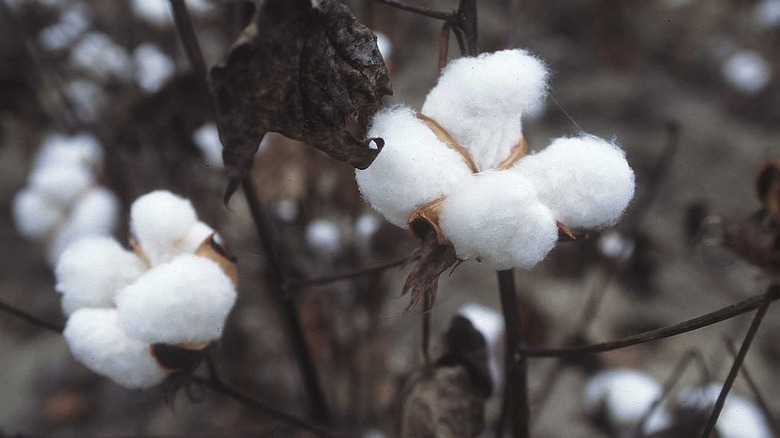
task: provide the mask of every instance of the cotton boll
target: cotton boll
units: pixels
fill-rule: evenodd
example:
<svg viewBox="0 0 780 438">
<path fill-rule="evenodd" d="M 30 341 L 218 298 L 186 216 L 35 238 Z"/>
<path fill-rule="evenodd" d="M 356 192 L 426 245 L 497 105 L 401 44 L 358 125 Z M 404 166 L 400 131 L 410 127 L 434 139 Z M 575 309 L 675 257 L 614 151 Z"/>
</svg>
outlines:
<svg viewBox="0 0 780 438">
<path fill-rule="evenodd" d="M 468 319 L 476 329 L 482 334 L 486 341 L 490 352 L 488 361 L 488 365 L 493 383 L 494 387 L 500 387 L 503 381 L 503 371 L 498 358 L 498 352 L 503 346 L 501 342 L 504 332 L 504 321 L 502 316 L 494 309 L 475 303 L 468 303 L 459 309 L 458 314 Z"/>
<path fill-rule="evenodd" d="M 220 338 L 225 321 L 236 299 L 236 292 L 227 276 L 216 263 L 199 256 L 184 254 L 169 262 L 153 268 L 132 284 L 124 288 L 117 297 L 117 307 L 122 327 L 131 337 L 149 343 L 165 343 L 172 344 L 205 342 Z"/>
<path fill-rule="evenodd" d="M 190 201 L 166 191 L 154 191 L 139 198 L 132 204 L 130 215 L 130 226 L 131 232 L 146 254 L 153 265 L 168 261 L 181 251 L 176 247 L 198 220 L 196 213 Z"/>
<path fill-rule="evenodd" d="M 780 0 L 763 0 L 756 5 L 753 11 L 753 18 L 755 23 L 761 28 L 767 29 L 780 27 Z"/>
<path fill-rule="evenodd" d="M 593 413 L 602 407 L 606 409 L 606 414 L 613 424 L 622 428 L 628 428 L 638 423 L 656 400 L 660 399 L 663 393 L 663 389 L 660 383 L 648 375 L 632 369 L 615 369 L 596 374 L 587 382 L 584 395 L 585 407 Z M 660 417 L 653 421 L 656 425 L 664 420 Z"/>
<path fill-rule="evenodd" d="M 554 212 L 557 219 L 570 228 L 586 228 L 601 227 L 613 224 L 618 220 L 634 195 L 634 174 L 627 162 L 623 151 L 616 146 L 594 136 L 584 136 L 575 138 L 561 138 L 556 140 L 542 152 L 522 158 L 511 170 L 520 174 L 532 181 L 539 193 L 540 200 Z"/>
<path fill-rule="evenodd" d="M 137 67 L 137 78 L 140 88 L 148 93 L 154 93 L 160 90 L 165 83 L 174 75 L 176 68 L 175 64 L 171 58 L 160 50 L 156 45 L 147 43 L 137 47 L 133 53 L 133 57 Z"/>
<path fill-rule="evenodd" d="M 69 315 L 79 309 L 87 307 L 114 307 L 114 300 L 118 291 L 139 278 L 145 271 L 146 267 L 141 259 L 133 253 L 122 248 L 114 239 L 98 236 L 90 236 L 82 239 L 68 247 L 62 254 L 56 266 L 55 273 L 57 280 L 55 288 L 62 296 L 62 304 L 65 315 Z"/>
<path fill-rule="evenodd" d="M 186 253 L 194 253 L 203 243 L 208 238 L 215 233 L 214 229 L 204 223 L 199 221 L 194 224 L 188 231 L 186 235 L 177 246 L 178 251 L 176 255 Z"/>
<path fill-rule="evenodd" d="M 312 220 L 307 226 L 306 231 L 306 241 L 309 247 L 318 253 L 325 255 L 333 255 L 342 251 L 342 236 L 338 225 L 334 221 L 323 219 Z"/>
<path fill-rule="evenodd" d="M 408 218 L 416 208 L 448 193 L 456 182 L 472 174 L 462 156 L 438 140 L 433 132 L 407 107 L 397 106 L 382 110 L 376 115 L 368 135 L 373 138 L 379 137 L 385 140 L 385 146 L 370 167 L 364 170 L 356 170 L 356 179 L 362 194 L 376 210 L 392 223 L 400 227 L 406 227 Z"/>
<path fill-rule="evenodd" d="M 29 188 L 44 197 L 64 207 L 74 202 L 76 198 L 88 188 L 94 184 L 94 176 L 92 172 L 88 167 L 81 165 L 52 165 L 34 169 L 29 177 Z"/>
<path fill-rule="evenodd" d="M 83 33 L 89 28 L 90 24 L 89 12 L 88 8 L 85 4 L 80 3 L 63 12 L 59 22 L 41 30 L 38 37 L 40 43 L 43 48 L 50 51 L 55 51 L 63 49 L 69 46 Z"/>
<path fill-rule="evenodd" d="M 721 438 L 768 438 L 772 436 L 770 429 L 761 411 L 751 401 L 730 392 L 726 400 L 715 428 Z M 712 383 L 700 388 L 687 388 L 679 393 L 677 400 L 678 405 L 692 410 L 709 412 L 716 402 L 723 385 L 719 383 Z"/>
<path fill-rule="evenodd" d="M 106 236 L 112 234 L 118 220 L 120 208 L 119 201 L 113 193 L 101 186 L 91 189 L 78 199 L 71 211 L 70 215 L 57 231 L 50 242 L 48 251 L 49 261 L 52 266 L 56 265 L 62 252 L 73 243 L 87 236 Z"/>
<path fill-rule="evenodd" d="M 155 385 L 163 381 L 166 375 L 150 354 L 149 345 L 130 338 L 120 328 L 116 309 L 80 309 L 72 314 L 68 320 L 63 334 L 76 360 L 95 372 L 111 379 L 122 386 L 133 389 L 144 389 Z"/>
<path fill-rule="evenodd" d="M 462 146 L 468 150 L 480 170 L 494 168 L 509 156 L 510 150 L 522 139 L 521 119 L 524 113 L 539 102 L 546 93 L 548 72 L 543 62 L 526 51 L 516 49 L 483 54 L 477 57 L 460 58 L 450 62 L 442 73 L 437 84 L 429 93 L 422 108 L 422 113 L 436 120 Z"/>
<path fill-rule="evenodd" d="M 70 63 L 75 67 L 90 73 L 103 80 L 111 78 L 128 79 L 132 71 L 132 60 L 126 50 L 117 44 L 105 34 L 98 32 L 92 32 L 83 36 L 73 47 L 70 54 Z"/>
<path fill-rule="evenodd" d="M 600 253 L 606 258 L 619 261 L 627 261 L 633 254 L 635 246 L 634 241 L 621 235 L 619 232 L 613 230 L 602 233 L 598 240 L 597 246 Z"/>
<path fill-rule="evenodd" d="M 75 113 L 80 118 L 86 121 L 93 122 L 99 118 L 108 100 L 107 94 L 99 84 L 92 80 L 84 79 L 78 79 L 67 82 L 64 87 L 63 91 L 68 98 L 72 101 Z"/>
<path fill-rule="evenodd" d="M 193 133 L 193 141 L 203 155 L 204 159 L 209 166 L 219 169 L 224 167 L 222 156 L 222 147 L 217 128 L 215 123 L 210 122 L 203 125 Z"/>
<path fill-rule="evenodd" d="M 376 40 L 377 46 L 382 57 L 385 62 L 387 62 L 391 59 L 392 51 L 392 44 L 389 38 L 385 34 L 381 32 L 375 31 Z"/>
<path fill-rule="evenodd" d="M 728 58 L 722 67 L 722 74 L 729 84 L 739 91 L 748 94 L 754 94 L 759 92 L 765 88 L 770 82 L 772 74 L 771 67 L 761 54 L 748 50 L 739 50 Z"/>
<path fill-rule="evenodd" d="M 12 206 L 12 211 L 16 227 L 20 234 L 25 237 L 37 239 L 44 237 L 52 231 L 58 223 L 64 219 L 64 211 L 36 191 L 28 189 L 22 189 L 14 198 Z"/>
<path fill-rule="evenodd" d="M 102 148 L 99 142 L 93 135 L 83 133 L 71 136 L 67 136 L 60 134 L 55 134 L 51 135 L 44 140 L 37 154 L 32 168 L 40 168 L 52 165 L 58 166 L 71 165 L 87 165 L 94 168 L 98 166 L 103 158 L 103 153 Z"/>
<path fill-rule="evenodd" d="M 274 209 L 276 216 L 283 221 L 288 223 L 292 222 L 296 220 L 299 214 L 299 209 L 298 204 L 295 200 L 291 199 L 282 199 L 275 203 Z"/>
<path fill-rule="evenodd" d="M 374 236 L 381 226 L 381 219 L 374 214 L 370 213 L 366 213 L 359 216 L 354 222 L 353 239 L 355 246 L 364 251 L 368 251 L 371 246 L 371 242 Z"/>
<path fill-rule="evenodd" d="M 170 5 L 166 2 L 158 0 L 132 0 L 130 5 L 133 13 L 140 18 L 153 24 L 161 26 L 169 24 L 173 22 L 172 14 L 170 9 Z"/>
<path fill-rule="evenodd" d="M 492 269 L 501 270 L 517 267 L 528 269 L 540 262 L 555 245 L 558 234 L 554 216 L 550 210 L 540 203 L 531 182 L 517 173 L 502 171 L 489 171 L 474 175 L 462 182 L 444 201 L 441 207 L 439 223 L 444 234 L 455 247 L 458 258 L 463 259 L 477 258 Z"/>
</svg>

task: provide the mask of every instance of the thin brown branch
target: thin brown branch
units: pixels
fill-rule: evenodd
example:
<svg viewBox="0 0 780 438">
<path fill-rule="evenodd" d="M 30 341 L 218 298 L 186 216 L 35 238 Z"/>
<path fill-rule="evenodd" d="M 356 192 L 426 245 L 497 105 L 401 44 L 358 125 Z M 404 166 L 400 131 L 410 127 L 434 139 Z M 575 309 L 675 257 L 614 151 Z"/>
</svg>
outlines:
<svg viewBox="0 0 780 438">
<path fill-rule="evenodd" d="M 20 319 L 21 319 L 30 324 L 47 330 L 53 332 L 61 334 L 64 329 L 63 325 L 52 323 L 40 318 L 26 312 L 1 301 L 0 302 L 0 311 L 4 312 Z"/>
<path fill-rule="evenodd" d="M 296 281 L 290 281 L 287 286 L 287 290 L 293 290 L 316 286 L 327 285 L 333 283 L 354 279 L 354 278 L 379 272 L 395 267 L 402 266 L 410 260 L 408 257 L 380 264 L 379 265 L 347 272 Z"/>
<path fill-rule="evenodd" d="M 190 64 L 203 90 L 210 96 L 210 88 L 208 84 L 208 68 L 204 59 L 202 52 L 191 18 L 184 0 L 169 0 L 171 7 L 176 28 L 179 35 L 179 39 L 183 47 Z"/>
<path fill-rule="evenodd" d="M 442 26 L 439 37 L 438 68 L 439 75 L 445 67 L 446 66 L 449 48 L 450 24 L 446 21 Z"/>
<path fill-rule="evenodd" d="M 780 287 L 774 286 L 769 289 L 768 295 L 758 295 L 695 318 L 670 326 L 633 335 L 619 340 L 600 343 L 560 348 L 521 348 L 522 352 L 530 357 L 562 357 L 605 352 L 645 343 L 674 336 L 718 323 L 759 308 L 767 298 L 773 301 L 780 298 Z"/>
<path fill-rule="evenodd" d="M 709 438 L 714 429 L 727 397 L 734 383 L 762 321 L 768 310 L 773 300 L 773 294 L 775 295 L 780 286 L 772 285 L 766 292 L 763 300 L 757 310 L 750 325 L 740 348 L 735 358 L 729 373 L 702 433 L 702 438 Z"/>
<path fill-rule="evenodd" d="M 435 19 L 449 21 L 454 14 L 454 12 L 443 12 L 411 4 L 396 0 L 373 0 L 376 2 L 420 15 Z"/>
<path fill-rule="evenodd" d="M 741 369 L 741 374 L 753 393 L 755 400 L 766 419 L 769 423 L 769 425 L 773 432 L 774 436 L 780 437 L 780 425 L 769 407 L 769 406 L 752 376 L 752 374 L 748 369 L 744 363 Z M 733 340 L 725 336 L 724 341 L 732 356 L 737 357 L 737 350 Z"/>
<path fill-rule="evenodd" d="M 514 274 L 513 270 L 498 271 L 498 280 L 505 325 L 506 353 L 506 377 L 504 402 L 512 436 L 516 438 L 529 438 L 530 413 L 528 399 L 527 365 L 526 356 L 522 353 L 523 335 L 523 329 L 517 301 Z"/>
</svg>

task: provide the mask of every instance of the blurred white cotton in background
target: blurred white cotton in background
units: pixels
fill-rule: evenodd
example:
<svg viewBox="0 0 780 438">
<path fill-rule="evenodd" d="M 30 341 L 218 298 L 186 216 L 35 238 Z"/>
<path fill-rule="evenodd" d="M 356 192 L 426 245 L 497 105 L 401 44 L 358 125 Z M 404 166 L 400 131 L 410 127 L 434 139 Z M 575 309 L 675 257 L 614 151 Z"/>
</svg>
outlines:
<svg viewBox="0 0 780 438">
<path fill-rule="evenodd" d="M 52 134 L 45 139 L 37 153 L 33 164 L 33 168 L 39 168 L 51 165 L 57 166 L 70 165 L 87 165 L 93 168 L 98 168 L 103 158 L 103 152 L 99 142 L 92 134 L 80 133 L 79 134 L 68 136 L 60 134 Z"/>
<path fill-rule="evenodd" d="M 201 152 L 205 161 L 208 165 L 217 169 L 223 168 L 222 151 L 222 145 L 219 136 L 218 129 L 215 123 L 210 122 L 203 125 L 193 132 L 193 141 Z"/>
<path fill-rule="evenodd" d="M 475 329 L 483 335 L 487 344 L 489 353 L 488 364 L 489 369 L 494 388 L 499 388 L 503 383 L 503 368 L 499 360 L 499 353 L 504 346 L 502 342 L 504 331 L 504 320 L 502 316 L 499 312 L 492 308 L 475 303 L 469 303 L 458 309 L 458 314 L 466 318 L 471 322 Z"/>
<path fill-rule="evenodd" d="M 613 426 L 623 429 L 629 429 L 636 425 L 649 410 L 653 403 L 662 397 L 663 391 L 662 385 L 651 376 L 636 370 L 625 368 L 605 371 L 596 374 L 587 381 L 584 393 L 584 400 L 586 408 L 589 412 L 594 413 L 603 408 L 609 420 Z M 652 426 L 655 431 L 670 425 L 671 421 L 666 410 L 658 408 L 652 415 L 658 417 L 649 421 L 647 425 Z"/>
<path fill-rule="evenodd" d="M 392 45 L 388 37 L 382 32 L 374 31 L 377 39 L 376 43 L 382 57 L 385 62 L 387 62 L 391 59 L 392 53 Z"/>
<path fill-rule="evenodd" d="M 285 222 L 292 222 L 296 220 L 299 214 L 299 210 L 298 203 L 293 199 L 281 199 L 275 203 L 275 207 L 274 209 L 276 216 L 280 219 Z"/>
<path fill-rule="evenodd" d="M 155 93 L 174 75 L 176 68 L 175 64 L 171 58 L 160 50 L 156 45 L 147 43 L 139 46 L 134 50 L 133 55 L 136 64 L 137 72 L 137 78 L 140 88 L 148 93 Z"/>
<path fill-rule="evenodd" d="M 780 0 L 763 0 L 754 6 L 753 15 L 754 22 L 760 27 L 768 29 L 780 26 Z"/>
<path fill-rule="evenodd" d="M 770 82 L 772 74 L 771 67 L 761 54 L 750 50 L 740 50 L 729 57 L 722 66 L 722 74 L 729 84 L 737 90 L 749 94 L 754 94 L 759 92 L 765 88 Z"/>
<path fill-rule="evenodd" d="M 94 31 L 83 36 L 73 47 L 70 54 L 70 62 L 73 66 L 102 80 L 114 78 L 125 80 L 131 78 L 133 71 L 133 61 L 125 49 L 114 42 L 110 37 L 103 33 Z"/>
<path fill-rule="evenodd" d="M 173 23 L 173 18 L 170 5 L 167 0 L 131 0 L 131 9 L 136 16 L 152 24 L 159 26 L 169 25 Z M 207 0 L 186 0 L 185 2 L 190 13 L 196 16 L 207 14 L 214 9 L 214 5 Z"/>
<path fill-rule="evenodd" d="M 88 6 L 82 3 L 79 3 L 64 11 L 60 19 L 60 21 L 41 30 L 38 37 L 41 47 L 47 50 L 52 51 L 60 50 L 70 46 L 76 39 L 88 29 L 90 25 L 89 10 Z"/>
<path fill-rule="evenodd" d="M 97 120 L 104 108 L 107 101 L 107 96 L 102 87 L 93 80 L 85 79 L 77 79 L 66 82 L 63 91 L 73 104 L 77 116 L 85 121 L 93 122 Z"/>
<path fill-rule="evenodd" d="M 306 228 L 306 241 L 309 247 L 318 252 L 328 255 L 332 255 L 341 251 L 342 247 L 342 236 L 339 226 L 333 221 L 325 219 L 317 219 L 310 222 Z"/>
<path fill-rule="evenodd" d="M 772 436 L 770 429 L 760 409 L 751 401 L 733 393 L 729 393 L 717 422 L 716 429 L 721 438 L 768 438 Z M 677 400 L 679 406 L 689 409 L 708 412 L 718 399 L 722 387 L 722 383 L 712 383 L 703 387 L 697 388 L 686 388 L 679 393 Z"/>
<path fill-rule="evenodd" d="M 612 230 L 602 233 L 598 240 L 597 245 L 599 251 L 604 257 L 615 260 L 622 261 L 628 260 L 633 254 L 635 245 L 632 240 L 623 236 L 619 232 Z"/>
</svg>

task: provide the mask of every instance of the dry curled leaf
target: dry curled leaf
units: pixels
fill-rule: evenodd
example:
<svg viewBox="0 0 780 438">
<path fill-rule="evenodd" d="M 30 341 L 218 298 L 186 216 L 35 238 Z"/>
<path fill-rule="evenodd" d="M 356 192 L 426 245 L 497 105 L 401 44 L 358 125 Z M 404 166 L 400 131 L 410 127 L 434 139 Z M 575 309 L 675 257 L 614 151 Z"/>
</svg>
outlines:
<svg viewBox="0 0 780 438">
<path fill-rule="evenodd" d="M 336 159 L 362 169 L 368 167 L 379 152 L 379 142 L 373 142 L 373 149 L 361 141 L 371 118 L 381 104 L 382 96 L 392 94 L 389 77 L 373 33 L 357 21 L 348 8 L 336 0 L 267 0 L 232 47 L 225 61 L 211 69 L 210 75 L 217 106 L 217 118 L 221 140 L 224 146 L 223 157 L 230 179 L 234 183 L 247 175 L 255 153 L 266 132 L 278 132 L 290 138 L 308 143 Z"/>
<path fill-rule="evenodd" d="M 440 245 L 436 233 L 428 232 L 423 236 L 415 249 L 411 259 L 416 260 L 416 264 L 407 277 L 402 290 L 402 295 L 412 292 L 410 302 L 406 310 L 411 310 L 423 296 L 427 295 L 431 297 L 431 303 L 435 300 L 438 284 L 438 277 L 458 261 L 453 245 Z"/>
</svg>

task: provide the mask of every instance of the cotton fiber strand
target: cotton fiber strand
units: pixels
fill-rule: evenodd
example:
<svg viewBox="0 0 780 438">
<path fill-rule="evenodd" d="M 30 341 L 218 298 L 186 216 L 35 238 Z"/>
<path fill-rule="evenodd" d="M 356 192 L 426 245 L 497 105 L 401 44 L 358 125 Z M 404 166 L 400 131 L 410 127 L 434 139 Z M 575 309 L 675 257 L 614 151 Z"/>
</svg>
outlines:
<svg viewBox="0 0 780 438">
<path fill-rule="evenodd" d="M 133 389 L 144 389 L 155 385 L 163 381 L 167 374 L 158 365 L 150 353 L 149 345 L 130 338 L 120 328 L 116 309 L 81 309 L 72 314 L 68 320 L 63 334 L 75 359 L 96 373 L 106 376 L 122 386 Z"/>
<path fill-rule="evenodd" d="M 523 158 L 511 169 L 532 181 L 539 193 L 540 200 L 554 212 L 557 220 L 572 228 L 593 228 L 611 225 L 617 221 L 628 205 L 634 194 L 634 174 L 625 159 L 624 152 L 615 145 L 593 136 L 571 138 L 561 138 L 553 141 L 551 145 L 540 152 Z"/>
<path fill-rule="evenodd" d="M 434 119 L 462 146 L 468 150 L 480 170 L 493 168 L 506 158 L 510 150 L 522 137 L 521 122 L 522 114 L 541 100 L 546 94 L 548 73 L 544 63 L 526 51 L 516 49 L 483 54 L 477 57 L 460 58 L 450 62 L 444 70 L 437 84 L 429 93 L 422 108 L 422 113 Z"/>
<path fill-rule="evenodd" d="M 447 193 L 457 181 L 471 175 L 471 171 L 463 161 L 463 157 L 439 141 L 434 134 L 408 107 L 398 106 L 382 110 L 376 115 L 367 137 L 379 137 L 385 140 L 385 146 L 370 167 L 365 170 L 356 170 L 356 179 L 361 192 L 378 212 L 396 226 L 406 227 L 407 219 L 416 208 Z"/>
<path fill-rule="evenodd" d="M 154 267 L 133 283 L 123 289 L 117 297 L 117 307 L 122 327 L 129 336 L 147 343 L 199 343 L 217 339 L 221 336 L 224 323 L 236 299 L 236 292 L 230 280 L 217 264 L 205 258 L 185 253 L 170 262 Z"/>
<path fill-rule="evenodd" d="M 556 223 L 552 212 L 540 203 L 532 184 L 521 175 L 512 172 L 490 171 L 474 175 L 459 185 L 455 191 L 445 198 L 441 210 L 439 223 L 444 233 L 453 244 L 460 259 L 476 258 L 492 269 L 502 270 L 514 267 L 530 268 L 539 263 L 555 245 L 558 235 Z"/>
</svg>

